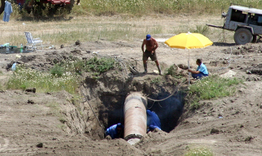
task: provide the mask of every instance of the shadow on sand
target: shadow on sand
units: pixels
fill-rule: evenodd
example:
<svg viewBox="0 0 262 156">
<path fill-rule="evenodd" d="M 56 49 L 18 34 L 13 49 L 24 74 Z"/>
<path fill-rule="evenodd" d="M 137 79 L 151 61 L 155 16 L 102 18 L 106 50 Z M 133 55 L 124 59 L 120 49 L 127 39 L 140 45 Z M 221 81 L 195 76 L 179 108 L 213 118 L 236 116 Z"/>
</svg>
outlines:
<svg viewBox="0 0 262 156">
<path fill-rule="evenodd" d="M 219 42 L 213 42 L 213 46 L 219 46 L 224 47 L 222 46 L 226 47 L 235 46 L 236 44 L 235 43 L 231 43 Z"/>
</svg>

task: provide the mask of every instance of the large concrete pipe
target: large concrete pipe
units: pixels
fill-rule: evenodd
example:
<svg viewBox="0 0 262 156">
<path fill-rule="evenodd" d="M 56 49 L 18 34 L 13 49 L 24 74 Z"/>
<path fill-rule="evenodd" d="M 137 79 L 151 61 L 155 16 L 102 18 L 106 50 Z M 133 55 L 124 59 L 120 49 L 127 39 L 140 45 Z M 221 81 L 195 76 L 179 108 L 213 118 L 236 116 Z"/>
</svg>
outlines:
<svg viewBox="0 0 262 156">
<path fill-rule="evenodd" d="M 146 98 L 142 96 L 142 94 L 135 92 L 136 93 L 132 93 L 126 97 L 124 107 L 124 139 L 132 145 L 140 141 L 141 138 L 146 134 L 147 124 L 147 117 L 146 110 L 147 102 Z"/>
</svg>

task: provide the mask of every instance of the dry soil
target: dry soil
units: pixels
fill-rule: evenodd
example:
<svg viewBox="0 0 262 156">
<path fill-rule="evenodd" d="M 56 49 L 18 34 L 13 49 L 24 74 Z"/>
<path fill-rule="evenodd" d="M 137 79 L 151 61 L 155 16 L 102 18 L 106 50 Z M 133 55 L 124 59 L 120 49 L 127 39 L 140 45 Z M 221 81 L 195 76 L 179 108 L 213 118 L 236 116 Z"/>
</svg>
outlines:
<svg viewBox="0 0 262 156">
<path fill-rule="evenodd" d="M 159 46 L 157 50 L 158 59 L 163 71 L 174 64 L 187 64 L 188 58 L 192 68 L 196 68 L 195 60 L 201 57 L 212 75 L 216 74 L 228 78 L 240 78 L 244 80 L 244 84 L 238 87 L 236 95 L 219 99 L 201 101 L 203 107 L 191 113 L 188 109 L 183 109 L 183 114 L 176 124 L 178 114 L 165 118 L 165 114 L 159 115 L 166 131 L 156 131 L 148 133 L 138 144 L 132 146 L 123 139 L 110 139 L 104 138 L 103 133 L 106 127 L 121 119 L 121 104 L 124 100 L 126 94 L 132 91 L 140 91 L 152 98 L 169 96 L 180 81 L 164 75 L 160 76 L 155 72 L 156 68 L 155 63 L 149 60 L 148 69 L 148 74 L 143 74 L 141 45 L 142 38 L 132 42 L 112 42 L 101 40 L 94 42 L 81 41 L 81 46 L 73 45 L 62 48 L 50 49 L 22 54 L 19 62 L 35 69 L 42 70 L 48 69 L 53 65 L 52 61 L 67 58 L 72 55 L 80 59 L 95 57 L 111 57 L 116 58 L 122 62 L 136 61 L 136 68 L 139 72 L 138 76 L 131 74 L 129 70 L 124 70 L 114 77 L 114 71 L 106 74 L 96 83 L 91 82 L 90 76 L 85 74 L 85 85 L 79 89 L 79 93 L 83 92 L 82 96 L 76 103 L 73 96 L 64 91 L 53 93 L 40 93 L 36 88 L 36 93 L 19 90 L 5 90 L 0 92 L 0 155 L 173 155 L 180 156 L 195 148 L 199 149 L 204 148 L 210 150 L 214 155 L 221 156 L 259 156 L 262 152 L 262 127 L 261 122 L 262 104 L 261 99 L 262 91 L 261 72 L 262 68 L 261 64 L 262 58 L 261 43 L 250 44 L 239 46 L 232 43 L 223 43 L 213 39 L 214 45 L 201 49 L 186 50 L 182 49 L 172 49 L 163 43 L 163 38 L 156 36 Z M 5 83 L 13 72 L 9 70 L 11 65 L 16 59 L 16 54 L 0 54 L 1 76 L 1 82 Z M 150 86 L 149 81 L 156 80 L 165 80 L 162 86 Z M 183 99 L 179 99 L 174 96 L 175 100 L 171 101 L 172 107 L 182 103 Z M 162 107 L 161 110 L 169 109 L 170 105 L 166 108 Z M 149 105 L 153 109 L 153 102 Z M 180 107 L 178 113 L 182 113 Z M 138 85 L 133 85 L 135 81 Z M 184 82 L 183 86 L 188 85 Z"/>
</svg>

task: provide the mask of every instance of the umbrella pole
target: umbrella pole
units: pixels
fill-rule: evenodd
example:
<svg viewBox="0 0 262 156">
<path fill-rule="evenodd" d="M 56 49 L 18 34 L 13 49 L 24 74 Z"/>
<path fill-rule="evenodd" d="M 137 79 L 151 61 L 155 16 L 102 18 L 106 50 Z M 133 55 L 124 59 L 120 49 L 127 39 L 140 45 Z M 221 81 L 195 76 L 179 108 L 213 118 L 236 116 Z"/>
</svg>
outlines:
<svg viewBox="0 0 262 156">
<path fill-rule="evenodd" d="M 189 65 L 190 53 L 188 52 L 188 69 L 190 69 L 190 64 Z M 190 72 L 188 72 L 188 86 L 190 85 Z M 189 50 L 188 50 L 189 51 Z"/>
</svg>

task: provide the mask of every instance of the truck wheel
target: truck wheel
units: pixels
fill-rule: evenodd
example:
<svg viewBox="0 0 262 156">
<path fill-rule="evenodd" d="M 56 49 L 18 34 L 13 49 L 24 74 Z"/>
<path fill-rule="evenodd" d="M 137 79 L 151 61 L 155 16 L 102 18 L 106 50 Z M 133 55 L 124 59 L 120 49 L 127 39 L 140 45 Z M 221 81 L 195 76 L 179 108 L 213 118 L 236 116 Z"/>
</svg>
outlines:
<svg viewBox="0 0 262 156">
<path fill-rule="evenodd" d="M 245 28 L 240 28 L 238 29 L 237 29 L 234 35 L 234 40 L 236 44 L 241 45 L 248 43 L 250 43 L 252 41 L 253 37 L 253 36 L 249 30 Z"/>
</svg>

